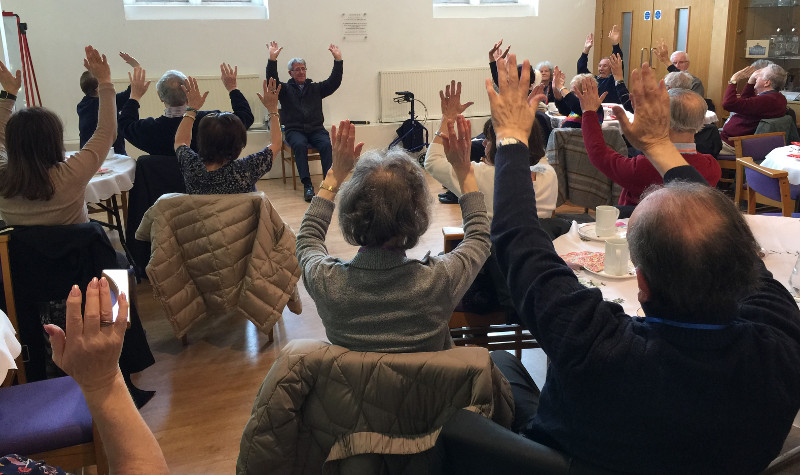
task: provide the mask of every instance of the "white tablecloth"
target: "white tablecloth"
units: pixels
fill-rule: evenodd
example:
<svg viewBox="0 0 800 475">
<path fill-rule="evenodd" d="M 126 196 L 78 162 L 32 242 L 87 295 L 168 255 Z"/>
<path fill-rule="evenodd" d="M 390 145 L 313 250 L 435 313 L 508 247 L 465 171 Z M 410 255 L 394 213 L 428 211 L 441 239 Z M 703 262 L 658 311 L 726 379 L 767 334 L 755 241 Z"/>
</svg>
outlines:
<svg viewBox="0 0 800 475">
<path fill-rule="evenodd" d="M 124 155 L 113 154 L 109 156 L 102 165 L 99 172 L 91 179 L 86 188 L 85 199 L 86 203 L 96 203 L 107 199 L 114 195 L 120 194 L 124 191 L 128 191 L 132 188 L 135 175 L 136 163 L 135 159 Z"/>
<path fill-rule="evenodd" d="M 9 370 L 18 368 L 14 360 L 21 353 L 21 347 L 19 342 L 16 337 L 14 329 L 10 321 L 4 312 L 0 311 L 0 383 L 4 380 Z"/>
<path fill-rule="evenodd" d="M 619 121 L 610 117 L 613 113 L 611 108 L 614 104 L 603 104 L 605 115 L 602 125 L 603 128 L 608 128 L 612 127 L 616 128 L 620 128 Z M 548 112 L 547 114 L 550 118 L 551 126 L 554 128 L 560 128 L 566 118 L 566 116 Z M 707 111 L 704 121 L 705 124 L 717 123 L 718 117 L 714 111 Z M 635 115 L 627 111 L 626 112 L 629 120 L 633 121 Z"/>
<path fill-rule="evenodd" d="M 773 274 L 774 278 L 789 289 L 788 280 L 800 249 L 800 219 L 768 216 L 748 215 L 745 217 L 761 247 L 766 251 L 765 265 Z M 582 270 L 578 272 L 578 277 L 586 284 L 600 288 L 605 299 L 617 301 L 629 315 L 636 315 L 640 308 L 637 297 L 638 289 L 636 278 L 618 279 L 605 278 Z M 572 227 L 568 233 L 557 238 L 554 242 L 555 249 L 561 255 L 571 252 L 588 251 L 604 251 L 604 243 L 595 241 L 582 241 L 579 236 L 577 223 L 573 222 Z M 621 224 L 628 220 L 619 220 Z"/>
<path fill-rule="evenodd" d="M 792 145 L 777 148 L 768 153 L 761 165 L 768 168 L 787 171 L 790 184 L 796 185 L 800 185 L 800 159 L 788 156 L 790 154 L 800 155 L 800 146 Z"/>
</svg>

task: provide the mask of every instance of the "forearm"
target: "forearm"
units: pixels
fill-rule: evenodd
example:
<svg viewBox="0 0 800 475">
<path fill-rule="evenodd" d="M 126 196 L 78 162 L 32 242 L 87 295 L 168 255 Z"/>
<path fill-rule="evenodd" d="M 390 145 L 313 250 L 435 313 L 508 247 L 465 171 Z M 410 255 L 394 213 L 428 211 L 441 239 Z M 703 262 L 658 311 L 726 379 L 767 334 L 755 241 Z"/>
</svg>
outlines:
<svg viewBox="0 0 800 475">
<path fill-rule="evenodd" d="M 490 61 L 489 66 L 490 64 L 490 71 L 493 81 L 494 84 L 497 84 L 498 80 L 498 73 L 496 61 Z"/>
<path fill-rule="evenodd" d="M 462 193 L 458 180 L 452 167 L 446 158 L 440 136 L 436 138 L 427 151 L 424 164 L 425 169 L 440 183 L 459 197 Z"/>
<path fill-rule="evenodd" d="M 674 168 L 689 165 L 671 142 L 667 141 L 663 141 L 646 148 L 643 152 L 647 157 L 662 177 L 670 170 Z"/>
<path fill-rule="evenodd" d="M 591 72 L 588 69 L 588 52 L 582 53 L 577 62 L 577 70 L 578 74 L 586 74 Z"/>
<path fill-rule="evenodd" d="M 271 149 L 274 157 L 278 157 L 278 155 L 281 151 L 283 144 L 283 140 L 279 117 L 276 110 L 269 118 L 270 134 L 270 140 L 271 140 L 269 148 Z"/>
<path fill-rule="evenodd" d="M 176 132 L 174 142 L 174 149 L 178 149 L 181 145 L 191 146 L 193 127 L 196 117 L 196 112 L 187 112 L 182 119 Z"/>
<path fill-rule="evenodd" d="M 11 99 L 0 99 L 0 147 L 5 148 L 5 131 L 6 125 L 9 119 L 13 112 L 15 101 Z"/>
<path fill-rule="evenodd" d="M 250 107 L 249 103 L 239 89 L 234 89 L 229 92 L 229 96 L 231 103 L 232 110 L 237 117 L 239 117 L 245 126 L 245 128 L 249 128 L 254 122 L 254 116 Z"/>
<path fill-rule="evenodd" d="M 154 436 L 135 407 L 119 372 L 112 385 L 108 389 L 83 394 L 103 442 L 103 447 L 106 453 L 111 473 L 134 473 L 165 474 L 169 471 L 162 452 Z"/>
<path fill-rule="evenodd" d="M 278 82 L 279 81 L 278 74 L 277 65 L 277 61 L 271 59 L 267 61 L 266 72 L 266 79 L 273 78 Z"/>
<path fill-rule="evenodd" d="M 302 220 L 296 241 L 296 254 L 302 271 L 306 273 L 306 266 L 310 259 L 314 258 L 327 256 L 327 249 L 324 242 L 335 206 L 333 202 L 320 196 L 313 197 L 313 199 Z"/>
</svg>

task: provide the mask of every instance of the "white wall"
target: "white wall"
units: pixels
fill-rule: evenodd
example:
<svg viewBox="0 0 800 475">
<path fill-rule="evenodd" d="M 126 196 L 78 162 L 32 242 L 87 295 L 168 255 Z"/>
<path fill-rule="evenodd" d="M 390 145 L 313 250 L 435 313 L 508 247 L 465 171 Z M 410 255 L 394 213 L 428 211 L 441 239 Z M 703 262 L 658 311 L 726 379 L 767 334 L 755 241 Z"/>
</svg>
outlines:
<svg viewBox="0 0 800 475">
<path fill-rule="evenodd" d="M 342 47 L 344 63 L 344 81 L 337 93 L 325 100 L 326 124 L 345 118 L 377 122 L 379 113 L 378 88 L 378 71 L 486 65 L 490 46 L 501 36 L 519 56 L 535 62 L 546 59 L 563 67 L 568 77 L 572 74 L 586 34 L 594 29 L 595 0 L 570 0 L 569 6 L 558 0 L 540 0 L 539 17 L 494 19 L 433 19 L 431 0 L 343 0 L 336 2 L 321 0 L 269 0 L 270 20 L 168 21 L 126 21 L 121 0 L 2 0 L 3 9 L 18 14 L 29 26 L 29 44 L 44 105 L 55 110 L 65 122 L 65 142 L 77 141 L 78 135 L 75 107 L 81 98 L 78 79 L 82 71 L 83 46 L 90 44 L 110 57 L 113 78 L 126 77 L 129 68 L 116 54 L 121 50 L 139 59 L 149 76 L 157 77 L 168 69 L 178 69 L 190 75 L 219 74 L 219 64 L 223 61 L 238 65 L 240 73 L 264 74 L 267 56 L 265 44 L 274 39 L 285 47 L 279 58 L 279 70 L 282 78 L 288 79 L 283 64 L 293 56 L 306 57 L 310 79 L 324 79 L 329 73 L 333 60 L 326 47 L 332 42 Z M 368 41 L 343 42 L 340 21 L 341 13 L 364 13 L 368 15 Z M 365 126 L 358 137 L 373 148 L 388 145 L 398 124 Z M 438 125 L 429 123 L 432 134 Z M 427 105 L 437 109 L 439 104 Z"/>
</svg>

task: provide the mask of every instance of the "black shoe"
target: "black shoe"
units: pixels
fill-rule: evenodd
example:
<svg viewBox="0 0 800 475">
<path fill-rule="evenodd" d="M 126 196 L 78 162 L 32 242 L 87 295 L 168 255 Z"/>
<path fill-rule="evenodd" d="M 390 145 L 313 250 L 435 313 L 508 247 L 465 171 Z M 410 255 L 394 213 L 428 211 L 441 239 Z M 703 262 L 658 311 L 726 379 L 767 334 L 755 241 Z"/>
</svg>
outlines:
<svg viewBox="0 0 800 475">
<path fill-rule="evenodd" d="M 305 184 L 304 187 L 304 200 L 307 202 L 311 202 L 311 201 L 315 194 L 314 192 L 313 185 L 309 184 Z"/>
<path fill-rule="evenodd" d="M 449 191 L 448 192 L 442 195 L 440 193 L 439 197 L 439 201 L 444 204 L 458 204 L 458 198 L 453 192 Z"/>
<path fill-rule="evenodd" d="M 444 198 L 448 196 L 448 195 L 452 193 L 448 190 L 442 193 L 439 193 L 438 196 L 440 198 Z"/>
</svg>

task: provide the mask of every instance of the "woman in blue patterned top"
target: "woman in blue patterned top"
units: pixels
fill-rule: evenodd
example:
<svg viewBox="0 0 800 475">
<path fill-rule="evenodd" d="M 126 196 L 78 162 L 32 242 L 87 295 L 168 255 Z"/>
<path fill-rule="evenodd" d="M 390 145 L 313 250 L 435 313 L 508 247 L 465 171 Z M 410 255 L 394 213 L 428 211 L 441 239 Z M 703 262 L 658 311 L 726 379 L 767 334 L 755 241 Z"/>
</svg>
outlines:
<svg viewBox="0 0 800 475">
<path fill-rule="evenodd" d="M 246 128 L 240 119 L 234 114 L 226 112 L 206 114 L 201 120 L 197 130 L 197 152 L 189 147 L 192 137 L 192 125 L 208 94 L 199 92 L 196 79 L 188 76 L 185 89 L 188 106 L 175 136 L 176 155 L 185 181 L 187 194 L 229 194 L 255 192 L 255 184 L 272 166 L 274 157 L 283 145 L 277 108 L 280 86 L 272 79 L 263 83 L 264 94 L 257 95 L 267 110 L 270 122 L 271 144 L 259 152 L 241 158 L 237 158 L 246 144 Z"/>
</svg>

